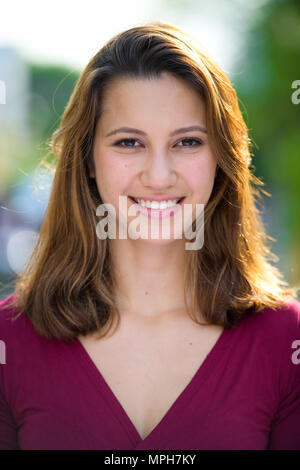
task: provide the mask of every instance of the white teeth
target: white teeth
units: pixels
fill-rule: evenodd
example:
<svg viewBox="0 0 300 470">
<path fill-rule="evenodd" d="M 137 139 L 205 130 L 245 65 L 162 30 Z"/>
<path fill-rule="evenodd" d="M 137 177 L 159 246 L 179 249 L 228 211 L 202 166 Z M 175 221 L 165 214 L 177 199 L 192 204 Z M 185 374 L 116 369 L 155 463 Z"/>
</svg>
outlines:
<svg viewBox="0 0 300 470">
<path fill-rule="evenodd" d="M 153 209 L 166 209 L 166 208 L 175 206 L 178 201 L 179 200 L 160 201 L 153 201 L 145 200 L 147 201 L 140 199 L 136 199 L 136 200 L 141 206 Z"/>
</svg>

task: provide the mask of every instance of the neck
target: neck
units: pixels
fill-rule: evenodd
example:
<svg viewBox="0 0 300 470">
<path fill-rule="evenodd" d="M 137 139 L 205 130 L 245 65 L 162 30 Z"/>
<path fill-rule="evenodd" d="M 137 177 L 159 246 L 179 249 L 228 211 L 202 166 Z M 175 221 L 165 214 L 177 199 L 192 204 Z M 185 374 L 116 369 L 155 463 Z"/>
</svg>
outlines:
<svg viewBox="0 0 300 470">
<path fill-rule="evenodd" d="M 176 240 L 169 244 L 150 243 L 144 240 L 127 240 L 110 240 L 110 247 L 112 258 L 114 275 L 117 287 L 116 298 L 118 309 L 122 312 L 144 318 L 157 318 L 165 316 L 175 311 L 185 310 L 184 299 L 184 257 L 185 253 L 182 240 Z"/>
</svg>

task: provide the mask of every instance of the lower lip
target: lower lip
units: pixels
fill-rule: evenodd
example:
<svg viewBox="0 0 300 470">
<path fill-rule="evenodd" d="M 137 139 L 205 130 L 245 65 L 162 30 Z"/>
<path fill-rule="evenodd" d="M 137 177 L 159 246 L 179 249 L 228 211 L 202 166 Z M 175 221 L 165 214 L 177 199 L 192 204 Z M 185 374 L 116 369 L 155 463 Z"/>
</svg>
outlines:
<svg viewBox="0 0 300 470">
<path fill-rule="evenodd" d="M 137 207 L 140 212 L 141 213 L 147 217 L 156 219 L 159 218 L 164 218 L 172 216 L 179 210 L 185 198 L 182 198 L 181 201 L 174 206 L 163 209 L 157 209 L 149 208 L 142 206 L 136 202 L 130 197 L 129 198 Z"/>
</svg>

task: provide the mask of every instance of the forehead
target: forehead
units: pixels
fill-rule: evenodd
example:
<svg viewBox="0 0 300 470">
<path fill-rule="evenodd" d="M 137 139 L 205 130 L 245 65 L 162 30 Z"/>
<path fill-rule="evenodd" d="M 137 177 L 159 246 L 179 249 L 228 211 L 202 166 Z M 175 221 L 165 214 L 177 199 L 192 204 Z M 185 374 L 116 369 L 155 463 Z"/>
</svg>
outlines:
<svg viewBox="0 0 300 470">
<path fill-rule="evenodd" d="M 176 123 L 185 125 L 187 120 L 198 121 L 205 125 L 205 103 L 199 92 L 189 83 L 168 73 L 164 73 L 158 78 L 119 78 L 112 81 L 104 92 L 101 109 L 101 121 L 105 126 L 117 120 L 122 125 L 138 124 L 141 122 L 145 123 L 149 120 L 153 121 L 153 119 L 161 121 L 166 120 L 173 122 L 175 127 Z"/>
</svg>

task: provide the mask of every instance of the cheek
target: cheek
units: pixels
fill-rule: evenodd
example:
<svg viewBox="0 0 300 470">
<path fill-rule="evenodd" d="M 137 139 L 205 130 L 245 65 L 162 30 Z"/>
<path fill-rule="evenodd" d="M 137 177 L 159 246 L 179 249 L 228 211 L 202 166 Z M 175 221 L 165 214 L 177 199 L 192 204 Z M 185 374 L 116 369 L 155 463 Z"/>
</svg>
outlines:
<svg viewBox="0 0 300 470">
<path fill-rule="evenodd" d="M 216 167 L 216 162 L 214 158 L 210 155 L 205 158 L 200 158 L 192 163 L 186 167 L 185 171 L 186 179 L 191 190 L 199 197 L 203 197 L 206 199 L 210 194 L 213 187 L 215 175 Z"/>
<path fill-rule="evenodd" d="M 114 194 L 118 195 L 124 191 L 130 179 L 130 172 L 127 163 L 121 162 L 114 158 L 108 158 L 102 157 L 97 160 L 95 165 L 96 169 L 96 178 L 99 191 L 103 194 Z"/>
</svg>

